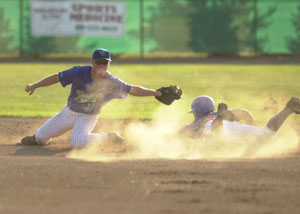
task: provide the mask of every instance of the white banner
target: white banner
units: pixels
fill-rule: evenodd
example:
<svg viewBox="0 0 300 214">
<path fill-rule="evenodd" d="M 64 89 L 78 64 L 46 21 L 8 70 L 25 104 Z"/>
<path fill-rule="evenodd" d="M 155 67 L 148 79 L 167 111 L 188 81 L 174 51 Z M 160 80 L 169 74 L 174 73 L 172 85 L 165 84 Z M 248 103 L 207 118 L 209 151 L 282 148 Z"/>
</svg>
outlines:
<svg viewBox="0 0 300 214">
<path fill-rule="evenodd" d="M 85 1 L 31 1 L 31 34 L 34 36 L 56 36 L 79 35 L 111 36 L 120 37 L 124 35 L 125 23 L 125 11 L 126 7 L 125 2 L 107 2 Z"/>
</svg>

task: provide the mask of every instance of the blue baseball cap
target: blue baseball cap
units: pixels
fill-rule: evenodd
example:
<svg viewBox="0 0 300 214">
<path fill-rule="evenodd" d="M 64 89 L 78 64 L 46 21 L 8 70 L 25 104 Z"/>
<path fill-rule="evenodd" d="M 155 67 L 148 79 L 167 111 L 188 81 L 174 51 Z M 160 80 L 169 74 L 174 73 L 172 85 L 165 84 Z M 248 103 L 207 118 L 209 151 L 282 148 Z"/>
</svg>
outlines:
<svg viewBox="0 0 300 214">
<path fill-rule="evenodd" d="M 104 60 L 111 61 L 111 59 L 109 51 L 105 49 L 101 48 L 98 49 L 97 49 L 93 52 L 92 59 L 93 61 L 100 60 Z"/>
</svg>

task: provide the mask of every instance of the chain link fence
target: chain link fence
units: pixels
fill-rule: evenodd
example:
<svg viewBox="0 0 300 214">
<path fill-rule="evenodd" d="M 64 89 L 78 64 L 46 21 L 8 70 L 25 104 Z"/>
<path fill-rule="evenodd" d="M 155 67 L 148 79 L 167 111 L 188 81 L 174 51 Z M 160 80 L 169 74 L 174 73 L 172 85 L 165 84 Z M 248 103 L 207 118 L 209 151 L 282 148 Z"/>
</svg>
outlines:
<svg viewBox="0 0 300 214">
<path fill-rule="evenodd" d="M 113 1 L 105 0 L 105 2 L 124 2 L 126 8 L 124 24 L 124 35 L 119 37 L 82 35 L 48 36 L 32 36 L 31 6 L 33 0 L 0 0 L 0 54 L 5 55 L 30 55 L 37 56 L 43 54 L 89 54 L 97 47 L 103 47 L 108 49 L 115 55 L 129 54 L 143 56 L 149 54 L 161 54 L 174 55 L 195 54 L 218 55 L 292 55 L 300 53 L 300 0 L 294 0 L 164 0 L 141 0 Z M 92 2 L 103 2 L 96 0 Z"/>
</svg>

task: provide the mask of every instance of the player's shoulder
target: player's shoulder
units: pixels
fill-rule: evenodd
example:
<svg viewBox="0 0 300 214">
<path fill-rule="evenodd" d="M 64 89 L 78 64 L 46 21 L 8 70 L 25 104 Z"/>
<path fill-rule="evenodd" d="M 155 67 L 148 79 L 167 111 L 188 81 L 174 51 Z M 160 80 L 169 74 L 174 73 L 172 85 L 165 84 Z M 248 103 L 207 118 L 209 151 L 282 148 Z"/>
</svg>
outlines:
<svg viewBox="0 0 300 214">
<path fill-rule="evenodd" d="M 75 66 L 71 69 L 78 72 L 87 72 L 91 71 L 91 66 L 89 65 L 77 65 L 79 66 Z"/>
<path fill-rule="evenodd" d="M 59 75 L 60 79 L 70 79 L 70 78 L 74 80 L 77 79 L 81 79 L 83 80 L 89 77 L 90 76 L 91 66 L 75 66 L 67 70 L 60 72 L 59 71 Z"/>
<path fill-rule="evenodd" d="M 87 65 L 81 65 L 79 66 L 75 66 L 70 69 L 69 70 L 70 74 L 77 78 L 80 78 L 85 79 L 83 78 L 88 77 L 90 76 L 91 66 Z"/>
<path fill-rule="evenodd" d="M 107 70 L 105 77 L 105 79 L 112 81 L 117 81 L 117 82 L 121 81 L 119 78 L 108 71 Z"/>
<path fill-rule="evenodd" d="M 107 71 L 105 75 L 105 78 L 108 79 L 113 79 L 117 78 L 117 77 L 113 75 L 113 74 L 108 71 Z"/>
</svg>

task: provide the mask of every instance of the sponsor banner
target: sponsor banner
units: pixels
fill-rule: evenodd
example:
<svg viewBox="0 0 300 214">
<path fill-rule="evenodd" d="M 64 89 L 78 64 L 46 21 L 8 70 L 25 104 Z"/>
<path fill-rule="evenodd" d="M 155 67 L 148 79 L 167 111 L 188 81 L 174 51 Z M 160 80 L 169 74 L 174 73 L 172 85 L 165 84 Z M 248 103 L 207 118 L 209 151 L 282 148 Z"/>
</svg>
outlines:
<svg viewBox="0 0 300 214">
<path fill-rule="evenodd" d="M 102 2 L 90 1 L 31 1 L 31 34 L 34 36 L 59 36 L 82 35 L 111 36 L 120 37 L 124 35 L 125 23 L 125 13 L 126 7 L 125 2 Z"/>
</svg>

